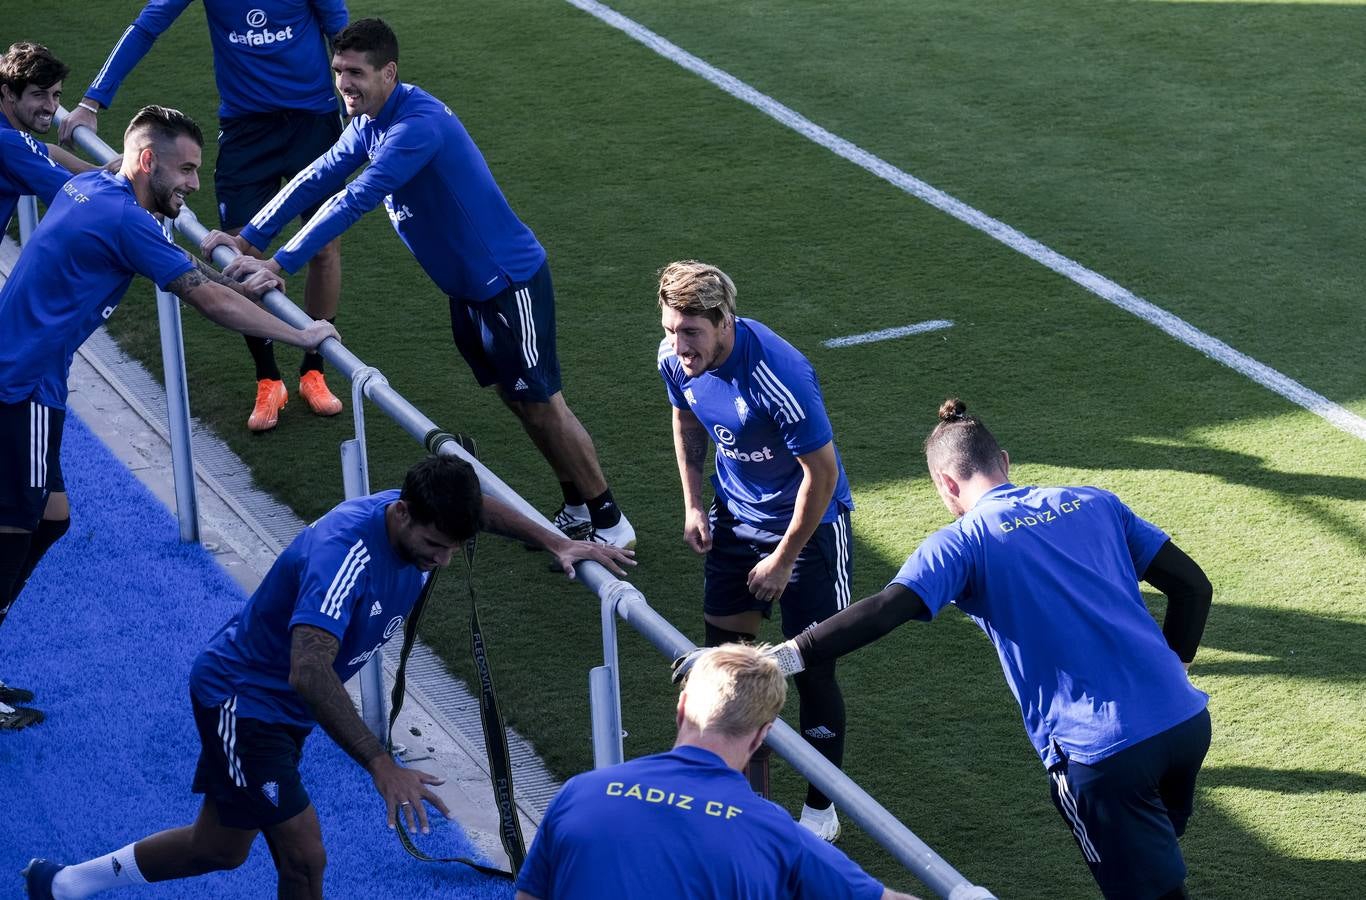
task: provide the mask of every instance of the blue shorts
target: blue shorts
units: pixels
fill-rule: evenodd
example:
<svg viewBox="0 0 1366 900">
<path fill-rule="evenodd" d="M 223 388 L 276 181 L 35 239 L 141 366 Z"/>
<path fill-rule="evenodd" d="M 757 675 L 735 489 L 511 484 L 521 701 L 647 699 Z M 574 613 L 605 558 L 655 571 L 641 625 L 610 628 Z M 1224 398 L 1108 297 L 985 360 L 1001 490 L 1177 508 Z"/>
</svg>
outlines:
<svg viewBox="0 0 1366 900">
<path fill-rule="evenodd" d="M 276 195 L 282 185 L 332 147 L 343 131 L 340 112 L 322 114 L 304 111 L 279 111 L 221 119 L 214 179 L 221 229 L 230 230 L 242 228 Z M 319 208 L 315 206 L 301 214 L 306 221 Z"/>
<path fill-rule="evenodd" d="M 843 510 L 835 520 L 819 525 L 797 558 L 791 579 L 779 601 L 782 612 L 782 631 L 790 639 L 849 605 L 851 597 L 852 560 L 849 510 Z M 783 536 L 738 521 L 722 501 L 717 500 L 709 511 L 713 545 L 706 555 L 704 585 L 704 613 L 714 616 L 726 616 L 756 610 L 771 619 L 772 601 L 760 601 L 750 593 L 747 584 L 748 574 L 756 564 L 775 550 Z"/>
<path fill-rule="evenodd" d="M 520 401 L 545 402 L 561 390 L 561 378 L 556 347 L 554 293 L 547 262 L 526 282 L 514 283 L 509 289 L 487 300 L 476 302 L 449 297 L 452 332 L 455 344 L 481 386 L 497 384 L 508 398 Z"/>
<path fill-rule="evenodd" d="M 304 742 L 311 728 L 236 717 L 236 698 L 232 696 L 217 706 L 204 706 L 192 698 L 195 720 L 201 743 L 201 752 L 195 772 L 192 790 L 213 799 L 221 822 L 227 827 L 250 830 L 264 830 L 282 823 L 304 811 L 311 803 L 298 771 Z"/>
<path fill-rule="evenodd" d="M 32 400 L 14 404 L 0 404 L 0 525 L 33 531 L 37 528 L 50 494 L 66 492 L 59 458 L 66 410 L 47 407 Z"/>
<path fill-rule="evenodd" d="M 1187 872 L 1178 842 L 1192 813 L 1196 778 L 1211 742 L 1211 723 L 1207 709 L 1190 719 L 1090 766 L 1064 760 L 1049 770 L 1052 800 L 1073 834 L 1103 895 L 1109 899 L 1146 900 L 1164 895 L 1181 885 Z"/>
</svg>

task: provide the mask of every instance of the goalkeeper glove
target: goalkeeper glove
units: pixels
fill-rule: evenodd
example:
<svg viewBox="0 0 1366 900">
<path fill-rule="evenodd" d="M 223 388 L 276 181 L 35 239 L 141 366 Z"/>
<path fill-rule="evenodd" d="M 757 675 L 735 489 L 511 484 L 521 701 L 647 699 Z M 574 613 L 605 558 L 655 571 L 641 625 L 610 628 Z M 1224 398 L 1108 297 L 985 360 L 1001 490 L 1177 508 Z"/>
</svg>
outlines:
<svg viewBox="0 0 1366 900">
<path fill-rule="evenodd" d="M 775 660 L 784 676 L 790 676 L 804 671 L 805 665 L 800 652 L 794 641 L 790 640 L 781 644 L 767 647 L 762 651 L 765 656 Z M 673 661 L 671 681 L 676 684 L 683 681 L 702 654 L 713 648 L 696 648 Z"/>
</svg>

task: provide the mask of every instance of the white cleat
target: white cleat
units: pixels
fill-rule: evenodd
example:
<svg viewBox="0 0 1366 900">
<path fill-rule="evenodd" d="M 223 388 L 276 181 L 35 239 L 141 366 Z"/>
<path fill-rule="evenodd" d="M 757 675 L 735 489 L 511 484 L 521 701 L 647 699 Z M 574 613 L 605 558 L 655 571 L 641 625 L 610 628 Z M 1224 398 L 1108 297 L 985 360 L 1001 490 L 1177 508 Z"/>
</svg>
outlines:
<svg viewBox="0 0 1366 900">
<path fill-rule="evenodd" d="M 636 542 L 636 534 L 634 529 L 623 514 L 617 525 L 605 529 L 593 528 L 586 539 L 591 542 L 608 544 L 623 549 L 634 549 Z"/>
<path fill-rule="evenodd" d="M 836 810 L 833 804 L 822 810 L 812 808 L 804 804 L 798 823 L 826 842 L 833 842 L 838 838 L 841 829 Z"/>
<path fill-rule="evenodd" d="M 570 506 L 565 503 L 557 512 L 551 521 L 553 525 L 572 540 L 586 540 L 593 527 L 587 505 Z"/>
</svg>

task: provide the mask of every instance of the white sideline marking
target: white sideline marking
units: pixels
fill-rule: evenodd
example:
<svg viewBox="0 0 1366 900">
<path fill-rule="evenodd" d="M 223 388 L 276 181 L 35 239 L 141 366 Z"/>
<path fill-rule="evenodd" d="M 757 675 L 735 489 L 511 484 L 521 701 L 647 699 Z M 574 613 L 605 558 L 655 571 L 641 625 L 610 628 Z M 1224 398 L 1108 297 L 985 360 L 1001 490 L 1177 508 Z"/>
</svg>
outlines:
<svg viewBox="0 0 1366 900">
<path fill-rule="evenodd" d="M 823 342 L 823 346 L 830 348 L 846 347 L 891 339 L 953 327 L 953 322 L 949 320 L 930 320 L 906 326 L 890 328 L 849 336 L 829 339 Z"/>
<path fill-rule="evenodd" d="M 1366 420 L 1278 371 L 1246 355 L 1099 274 L 913 176 L 827 130 L 732 75 L 695 56 L 629 18 L 594 0 L 565 0 L 576 7 L 615 28 L 812 141 L 916 197 L 1049 268 L 1110 303 L 1150 323 L 1172 337 L 1328 421 L 1337 428 L 1366 441 Z"/>
</svg>

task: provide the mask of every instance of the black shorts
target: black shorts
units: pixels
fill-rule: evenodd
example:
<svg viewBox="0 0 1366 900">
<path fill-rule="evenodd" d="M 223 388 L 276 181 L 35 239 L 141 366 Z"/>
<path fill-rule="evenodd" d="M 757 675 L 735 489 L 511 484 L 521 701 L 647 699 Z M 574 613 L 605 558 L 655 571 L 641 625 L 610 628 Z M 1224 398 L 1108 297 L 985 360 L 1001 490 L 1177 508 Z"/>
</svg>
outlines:
<svg viewBox="0 0 1366 900">
<path fill-rule="evenodd" d="M 66 492 L 60 461 L 61 440 L 64 428 L 65 410 L 48 407 L 34 401 L 26 401 L 16 404 L 0 404 L 0 525 L 33 531 L 37 528 L 50 494 Z"/>
<path fill-rule="evenodd" d="M 302 783 L 298 769 L 305 740 L 313 729 L 236 717 L 237 697 L 230 697 L 218 706 L 203 706 L 192 699 L 195 720 L 201 743 L 201 750 L 191 790 L 214 799 L 222 824 L 232 828 L 262 830 L 282 823 L 307 809 L 311 801 Z"/>
<path fill-rule="evenodd" d="M 1195 781 L 1211 741 L 1211 724 L 1207 709 L 1190 719 L 1107 758 L 1085 765 L 1065 759 L 1050 769 L 1050 791 L 1054 803 L 1074 837 L 1103 895 L 1108 899 L 1143 900 L 1163 895 L 1179 886 L 1187 875 L 1178 842 L 1193 811 Z"/>
<path fill-rule="evenodd" d="M 518 401 L 545 402 L 561 390 L 561 378 L 556 347 L 554 293 L 547 262 L 527 281 L 513 284 L 509 289 L 485 301 L 476 302 L 450 298 L 451 327 L 455 344 L 481 386 L 499 385 L 507 396 Z"/>
<path fill-rule="evenodd" d="M 849 605 L 851 588 L 852 566 L 849 511 L 844 509 L 834 521 L 819 525 L 797 558 L 791 578 L 779 601 L 782 612 L 782 631 L 787 638 L 793 638 L 811 625 L 820 622 Z M 712 545 L 705 558 L 704 612 L 713 616 L 726 616 L 753 610 L 760 610 L 766 619 L 771 617 L 772 602 L 759 600 L 750 593 L 747 583 L 748 573 L 758 562 L 771 554 L 782 539 L 782 535 L 741 523 L 719 499 L 710 510 Z"/>
<path fill-rule="evenodd" d="M 228 230 L 244 227 L 277 193 L 282 185 L 332 147 L 342 133 L 342 120 L 339 112 L 323 114 L 299 111 L 281 111 L 221 119 L 214 179 L 221 229 Z M 306 220 L 317 210 L 317 205 L 303 213 Z"/>
</svg>

